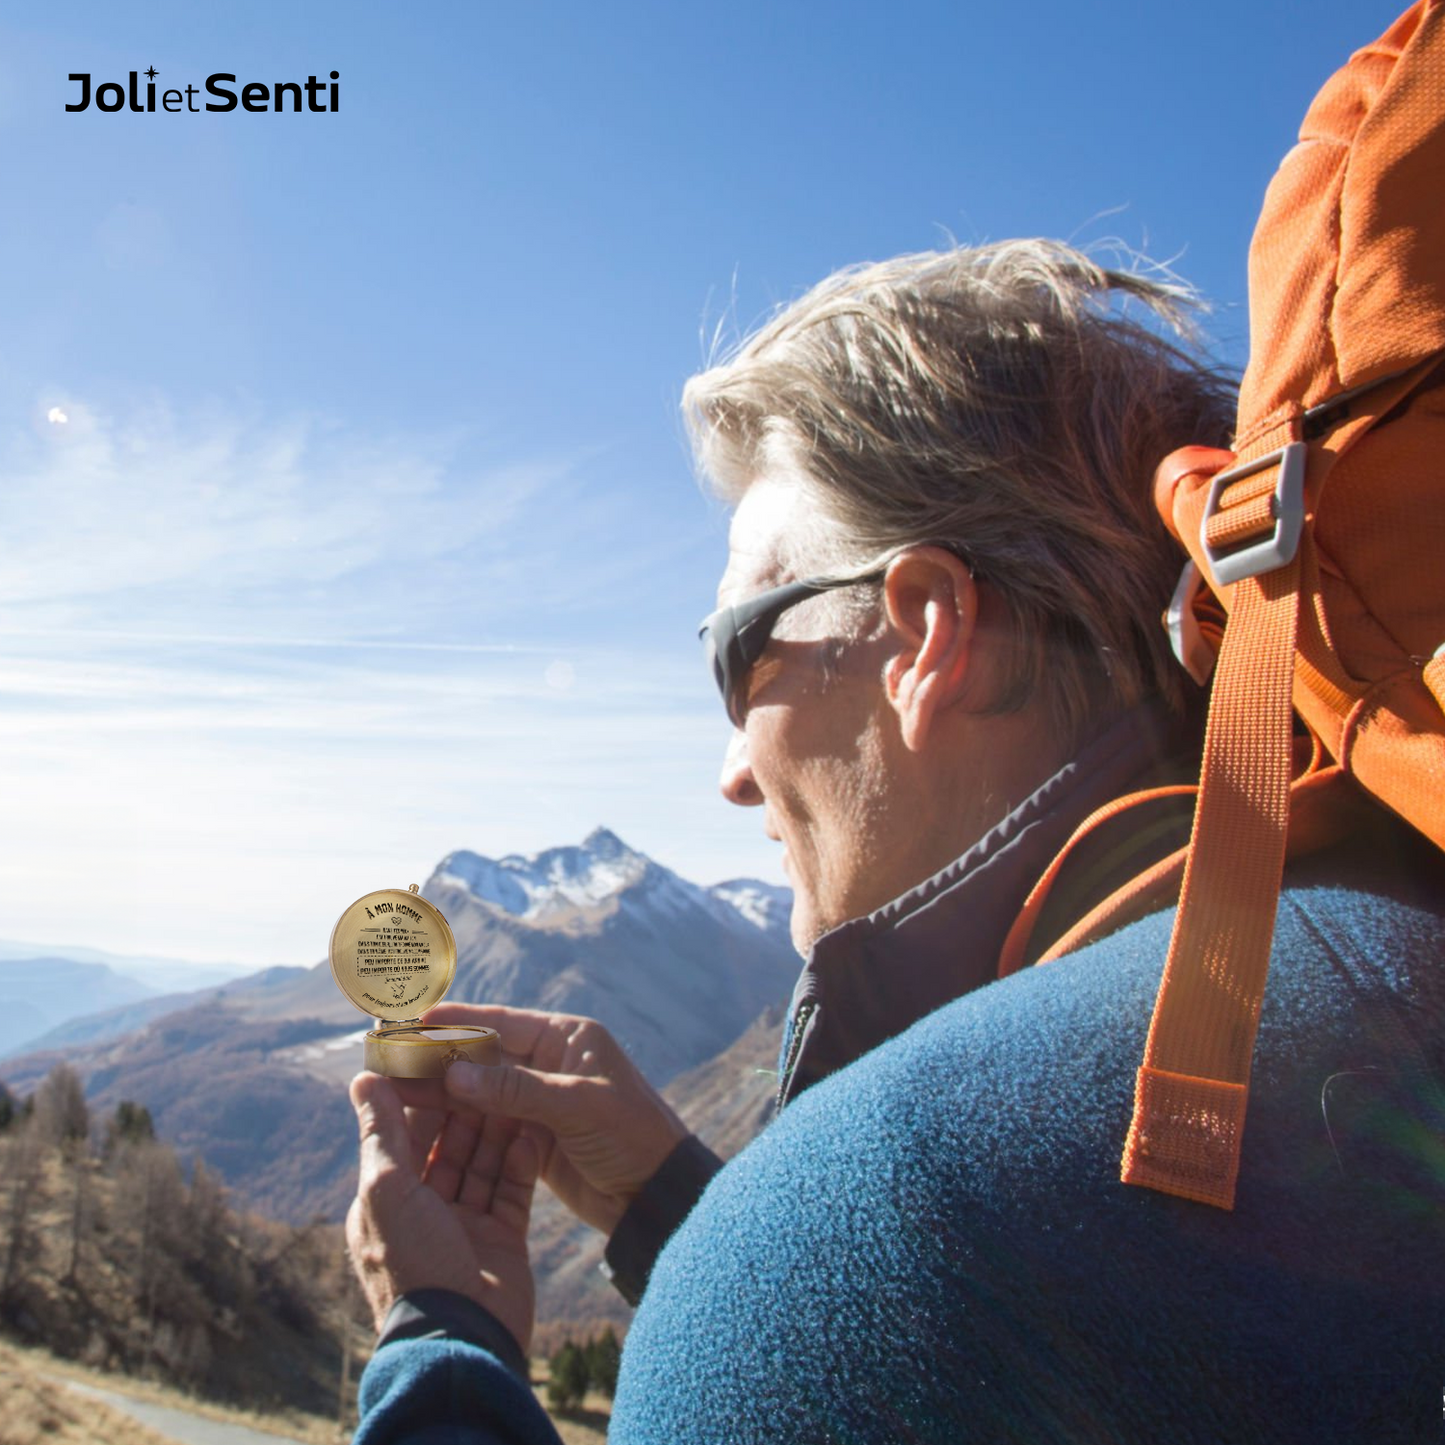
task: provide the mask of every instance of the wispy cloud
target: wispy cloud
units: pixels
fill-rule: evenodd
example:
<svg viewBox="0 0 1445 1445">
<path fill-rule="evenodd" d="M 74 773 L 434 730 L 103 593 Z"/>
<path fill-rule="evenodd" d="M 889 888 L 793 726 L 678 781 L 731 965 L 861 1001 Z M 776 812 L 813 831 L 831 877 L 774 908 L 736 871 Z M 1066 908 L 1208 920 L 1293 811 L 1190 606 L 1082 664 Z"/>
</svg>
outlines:
<svg viewBox="0 0 1445 1445">
<path fill-rule="evenodd" d="M 62 639 L 101 644 L 182 645 L 235 650 L 275 649 L 434 652 L 485 655 L 553 652 L 554 648 L 541 644 L 454 642 L 381 638 L 305 637 L 272 634 L 214 633 L 149 629 L 143 631 L 51 626 L 47 627 L 8 626 L 0 622 L 0 639 L 49 640 Z"/>
<path fill-rule="evenodd" d="M 0 594 L 12 617 L 57 618 L 80 624 L 165 616 L 203 627 L 207 620 L 262 615 L 274 626 L 317 615 L 326 596 L 348 586 L 364 590 L 370 603 L 348 622 L 417 623 L 412 599 L 429 597 L 426 574 L 444 560 L 466 556 L 485 577 L 485 558 L 507 559 L 512 549 L 499 544 L 528 509 L 566 492 L 573 463 L 566 459 L 478 460 L 474 441 L 458 433 L 361 437 L 305 415 L 278 421 L 216 409 L 183 417 L 157 399 L 121 415 L 71 396 L 40 399 L 35 415 L 44 421 L 0 447 L 8 482 L 0 503 L 0 523 L 10 548 Z"/>
<path fill-rule="evenodd" d="M 161 731 L 200 724 L 232 733 L 286 731 L 334 738 L 387 736 L 474 739 L 500 718 L 522 731 L 534 725 L 538 713 L 566 717 L 583 711 L 593 721 L 644 710 L 654 722 L 673 712 L 693 713 L 697 692 L 692 669 L 653 660 L 644 668 L 628 668 L 629 659 L 600 650 L 575 649 L 568 657 L 537 649 L 476 654 L 443 650 L 346 649 L 298 663 L 282 648 L 271 654 L 257 649 L 223 667 L 191 650 L 168 656 L 153 648 L 131 648 L 131 657 L 93 650 L 70 638 L 58 655 L 29 656 L 14 645 L 0 648 L 0 737 L 97 728 Z"/>
</svg>

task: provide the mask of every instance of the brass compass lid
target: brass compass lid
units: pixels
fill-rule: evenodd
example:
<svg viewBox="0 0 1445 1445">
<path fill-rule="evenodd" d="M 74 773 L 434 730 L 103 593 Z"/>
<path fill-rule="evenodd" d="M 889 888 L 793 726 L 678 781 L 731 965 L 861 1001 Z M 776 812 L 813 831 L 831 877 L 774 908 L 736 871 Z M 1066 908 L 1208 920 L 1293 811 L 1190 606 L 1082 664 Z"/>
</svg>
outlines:
<svg viewBox="0 0 1445 1445">
<path fill-rule="evenodd" d="M 389 1025 L 414 1021 L 445 996 L 456 972 L 456 944 L 443 914 L 411 885 L 410 889 L 386 889 L 366 894 L 348 906 L 334 927 L 329 949 L 330 966 L 337 985 L 355 1007 Z"/>
</svg>

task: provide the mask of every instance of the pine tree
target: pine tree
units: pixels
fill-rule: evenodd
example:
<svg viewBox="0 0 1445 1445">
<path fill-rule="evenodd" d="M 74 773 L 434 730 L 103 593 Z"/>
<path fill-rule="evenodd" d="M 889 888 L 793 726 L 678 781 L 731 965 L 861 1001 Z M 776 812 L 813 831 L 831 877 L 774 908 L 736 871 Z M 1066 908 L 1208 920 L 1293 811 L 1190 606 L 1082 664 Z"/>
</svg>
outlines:
<svg viewBox="0 0 1445 1445">
<path fill-rule="evenodd" d="M 548 1402 L 554 1409 L 565 1411 L 580 1405 L 588 1387 L 589 1377 L 586 1358 L 582 1349 L 572 1342 L 567 1340 L 549 1361 Z"/>
<path fill-rule="evenodd" d="M 123 1099 L 106 1125 L 105 1153 L 108 1159 L 120 1144 L 140 1144 L 154 1140 L 155 1134 L 153 1119 L 148 1109 L 143 1105 Z"/>
<path fill-rule="evenodd" d="M 591 1386 L 609 1398 L 614 1397 L 621 1357 L 621 1346 L 612 1327 L 608 1326 L 605 1331 L 587 1346 L 586 1359 Z"/>
</svg>

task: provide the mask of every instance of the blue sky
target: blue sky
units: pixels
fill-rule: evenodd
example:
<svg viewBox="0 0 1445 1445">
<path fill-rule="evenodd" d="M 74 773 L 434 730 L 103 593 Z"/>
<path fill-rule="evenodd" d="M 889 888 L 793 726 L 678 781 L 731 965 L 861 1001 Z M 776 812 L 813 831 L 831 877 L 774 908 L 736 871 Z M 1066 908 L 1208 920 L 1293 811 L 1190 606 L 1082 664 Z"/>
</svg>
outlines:
<svg viewBox="0 0 1445 1445">
<path fill-rule="evenodd" d="M 420 881 L 447 850 L 526 851 L 577 839 L 599 822 L 694 880 L 781 875 L 757 814 L 728 808 L 714 788 L 726 729 L 693 639 L 725 557 L 726 517 L 692 481 L 675 403 L 714 338 L 746 327 L 841 264 L 946 244 L 1045 233 L 1094 247 L 1113 238 L 1171 264 L 1216 303 L 1205 328 L 1226 360 L 1245 356 L 1245 248 L 1264 187 L 1319 83 L 1397 12 L 1381 3 L 1084 7 L 1059 3 L 831 5 L 249 3 L 9 6 L 0 14 L 0 145 L 7 203 L 0 225 L 0 890 L 7 937 L 254 964 L 314 962 L 344 904 L 368 889 Z M 229 71 L 241 85 L 340 75 L 337 114 L 66 114 L 81 71 L 99 85 L 155 66 L 158 93 Z"/>
</svg>

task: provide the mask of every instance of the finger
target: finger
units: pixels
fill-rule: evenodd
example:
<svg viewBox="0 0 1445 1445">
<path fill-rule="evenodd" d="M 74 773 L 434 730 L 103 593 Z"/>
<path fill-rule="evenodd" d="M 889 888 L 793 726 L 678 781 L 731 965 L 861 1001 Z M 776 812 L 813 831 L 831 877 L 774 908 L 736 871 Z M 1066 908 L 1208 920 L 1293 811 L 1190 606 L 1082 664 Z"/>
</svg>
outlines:
<svg viewBox="0 0 1445 1445">
<path fill-rule="evenodd" d="M 438 1133 L 428 1158 L 422 1177 L 442 1199 L 450 1203 L 459 1198 L 464 1180 L 480 1140 L 481 1132 L 477 1118 L 469 1112 L 448 1115 Z"/>
<path fill-rule="evenodd" d="M 393 1078 L 390 1082 L 406 1107 L 420 1109 L 432 1109 L 443 1115 L 452 1108 L 440 1078 L 428 1079 Z"/>
<path fill-rule="evenodd" d="M 496 1115 L 488 1115 L 483 1127 L 459 1194 L 459 1202 L 482 1211 L 490 1211 L 497 1182 L 502 1172 L 506 1152 L 518 1131 L 518 1122 Z"/>
<path fill-rule="evenodd" d="M 578 1076 L 553 1074 L 516 1065 L 480 1066 L 461 1060 L 449 1069 L 444 1083 L 450 1096 L 460 1104 L 487 1115 L 497 1114 L 509 1118 L 542 1124 L 560 1134 L 569 1124 L 575 1127 L 595 1091 L 606 1086 Z"/>
<path fill-rule="evenodd" d="M 417 1109 L 408 1106 L 403 1108 L 411 1141 L 411 1158 L 413 1166 L 419 1175 L 423 1175 L 434 1151 L 438 1139 L 450 1113 L 446 1108 Z"/>
<path fill-rule="evenodd" d="M 540 1167 L 540 1157 L 534 1140 L 526 1133 L 519 1133 L 506 1148 L 491 1205 L 491 1213 L 496 1220 L 522 1237 L 526 1235 Z"/>
<path fill-rule="evenodd" d="M 408 1188 L 418 1177 L 411 1163 L 411 1140 L 401 1103 L 389 1081 L 374 1073 L 364 1072 L 354 1078 L 350 1087 L 350 1097 L 357 1116 L 360 1139 L 360 1174 L 362 1186 L 374 1191 L 395 1180 Z"/>
<path fill-rule="evenodd" d="M 424 1173 L 438 1151 L 437 1142 L 449 1118 L 461 1116 L 479 1131 L 482 1123 L 481 1114 L 449 1096 L 446 1092 L 441 1079 L 398 1079 L 392 1080 L 393 1086 L 406 1107 L 414 1135 L 423 1146 L 416 1161 L 419 1172 Z"/>
</svg>

